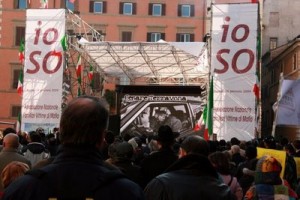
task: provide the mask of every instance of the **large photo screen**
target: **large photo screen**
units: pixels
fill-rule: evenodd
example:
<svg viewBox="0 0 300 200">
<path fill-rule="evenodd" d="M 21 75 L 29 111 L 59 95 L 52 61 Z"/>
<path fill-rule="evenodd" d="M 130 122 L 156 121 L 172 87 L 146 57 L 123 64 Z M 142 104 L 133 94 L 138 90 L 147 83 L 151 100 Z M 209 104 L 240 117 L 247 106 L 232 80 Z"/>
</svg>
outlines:
<svg viewBox="0 0 300 200">
<path fill-rule="evenodd" d="M 123 136 L 127 135 L 134 136 L 145 136 L 147 137 L 157 133 L 158 129 L 161 125 L 168 125 L 172 128 L 173 132 L 177 132 L 181 137 L 195 132 L 195 125 L 201 116 L 205 99 L 204 91 L 198 86 L 118 86 L 118 110 L 120 118 L 120 134 Z"/>
</svg>

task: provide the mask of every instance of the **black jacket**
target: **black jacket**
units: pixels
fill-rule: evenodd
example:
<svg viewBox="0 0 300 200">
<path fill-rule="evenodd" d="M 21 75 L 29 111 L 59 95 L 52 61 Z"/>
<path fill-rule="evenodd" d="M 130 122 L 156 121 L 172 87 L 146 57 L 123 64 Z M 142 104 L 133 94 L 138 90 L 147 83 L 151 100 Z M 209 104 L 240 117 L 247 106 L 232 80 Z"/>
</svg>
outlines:
<svg viewBox="0 0 300 200">
<path fill-rule="evenodd" d="M 146 187 L 144 191 L 147 200 L 199 200 L 201 199 L 206 200 L 224 200 L 235 199 L 231 192 L 229 187 L 223 183 L 219 178 L 217 173 L 207 158 L 200 155 L 192 154 L 184 157 L 180 159 L 170 167 L 162 174 L 153 179 Z"/>
<path fill-rule="evenodd" d="M 162 173 L 170 166 L 176 161 L 178 160 L 178 157 L 171 148 L 164 147 L 159 150 L 160 151 L 154 152 L 152 153 L 143 159 L 141 163 L 141 171 L 144 181 L 143 181 L 145 186 L 151 179 Z"/>
<path fill-rule="evenodd" d="M 18 200 L 45 200 L 50 198 L 65 199 L 81 199 L 92 198 L 95 200 L 99 199 L 103 200 L 108 199 L 112 200 L 129 199 L 135 200 L 144 199 L 142 190 L 139 186 L 128 179 L 118 171 L 110 169 L 106 166 L 102 160 L 99 152 L 96 148 L 68 146 L 69 147 L 63 146 L 59 148 L 58 153 L 53 162 L 44 168 L 30 171 L 29 173 L 11 184 L 4 192 L 3 200 L 9 199 Z"/>
</svg>

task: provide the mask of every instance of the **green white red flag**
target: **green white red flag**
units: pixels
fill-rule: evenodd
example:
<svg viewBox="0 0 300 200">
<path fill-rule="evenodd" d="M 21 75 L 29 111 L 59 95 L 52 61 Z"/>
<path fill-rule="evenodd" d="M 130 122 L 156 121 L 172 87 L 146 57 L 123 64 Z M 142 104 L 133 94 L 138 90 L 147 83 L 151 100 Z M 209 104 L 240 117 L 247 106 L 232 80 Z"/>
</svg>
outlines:
<svg viewBox="0 0 300 200">
<path fill-rule="evenodd" d="M 19 112 L 17 121 L 16 126 L 16 132 L 19 133 L 21 132 L 21 112 L 20 114 Z"/>
<path fill-rule="evenodd" d="M 214 95 L 213 90 L 214 92 L 213 83 L 213 77 L 212 77 L 210 82 L 209 91 L 208 99 L 206 107 L 204 110 L 203 114 L 205 117 L 205 125 L 204 138 L 205 140 L 209 140 L 210 137 L 213 133 L 213 109 Z"/>
<path fill-rule="evenodd" d="M 24 53 L 25 49 L 24 40 L 21 40 L 20 46 L 19 49 L 19 61 L 22 63 L 20 64 L 24 64 L 25 57 Z"/>
<path fill-rule="evenodd" d="M 22 96 L 23 92 L 23 68 L 20 72 L 19 76 L 18 81 L 17 91 L 20 96 Z"/>
<path fill-rule="evenodd" d="M 89 72 L 88 71 L 88 76 L 90 83 L 90 87 L 93 88 L 94 86 L 94 70 L 92 65 L 90 65 Z"/>
<path fill-rule="evenodd" d="M 79 54 L 77 63 L 76 68 L 76 72 L 78 83 L 81 84 L 81 78 L 82 66 L 81 61 L 81 57 Z"/>
<path fill-rule="evenodd" d="M 256 81 L 253 87 L 253 91 L 255 95 L 257 101 L 258 99 L 259 101 L 259 92 L 260 88 L 259 87 L 260 83 L 259 82 L 259 78 L 257 72 L 256 73 Z"/>
<path fill-rule="evenodd" d="M 67 37 L 65 34 L 60 41 L 63 51 L 66 51 L 68 48 Z"/>
<path fill-rule="evenodd" d="M 48 0 L 41 0 L 41 8 L 48 8 Z"/>
</svg>

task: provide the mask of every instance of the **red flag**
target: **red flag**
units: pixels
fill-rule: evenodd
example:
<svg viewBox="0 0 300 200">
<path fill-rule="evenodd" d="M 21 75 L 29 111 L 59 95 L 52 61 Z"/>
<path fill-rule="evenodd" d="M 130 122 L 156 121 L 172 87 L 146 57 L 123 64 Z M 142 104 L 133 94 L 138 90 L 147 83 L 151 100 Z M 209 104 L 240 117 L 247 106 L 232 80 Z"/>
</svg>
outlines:
<svg viewBox="0 0 300 200">
<path fill-rule="evenodd" d="M 258 0 L 251 0 L 251 3 L 258 3 Z"/>
</svg>

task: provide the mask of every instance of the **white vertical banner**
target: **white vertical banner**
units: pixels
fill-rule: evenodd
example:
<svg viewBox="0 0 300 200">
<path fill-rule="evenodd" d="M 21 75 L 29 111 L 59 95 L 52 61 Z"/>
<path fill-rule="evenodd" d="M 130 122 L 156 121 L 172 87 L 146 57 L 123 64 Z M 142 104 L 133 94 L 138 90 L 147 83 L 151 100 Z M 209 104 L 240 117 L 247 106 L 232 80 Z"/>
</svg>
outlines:
<svg viewBox="0 0 300 200">
<path fill-rule="evenodd" d="M 222 139 L 229 140 L 233 137 L 247 141 L 254 138 L 255 132 L 255 96 L 253 92 L 253 87 L 256 80 L 255 71 L 256 73 L 256 54 L 258 14 L 258 4 L 216 4 L 212 6 L 212 30 L 211 35 L 212 39 L 211 50 L 211 71 L 214 78 L 214 131 L 217 135 L 218 139 Z"/>
<path fill-rule="evenodd" d="M 283 80 L 281 87 L 280 96 L 280 98 L 277 106 L 277 116 L 276 125 L 281 125 L 300 126 L 300 92 L 299 94 L 300 88 L 300 79 L 298 80 Z"/>
<path fill-rule="evenodd" d="M 65 9 L 28 9 L 26 13 L 25 53 L 24 77 L 22 105 L 22 118 L 21 131 L 29 131 L 36 130 L 37 127 L 43 127 L 46 131 L 59 126 L 59 122 L 61 114 L 62 88 L 64 55 L 61 44 L 61 40 L 65 33 Z"/>
</svg>

